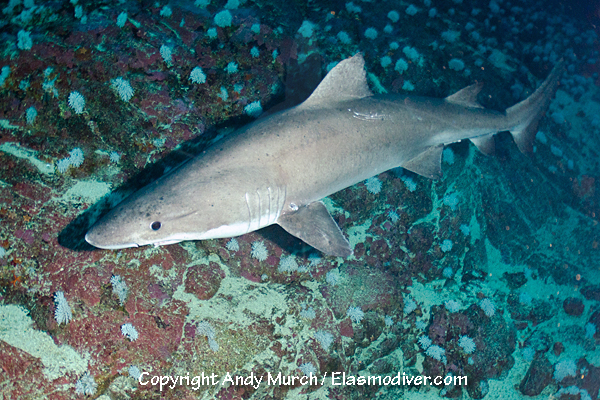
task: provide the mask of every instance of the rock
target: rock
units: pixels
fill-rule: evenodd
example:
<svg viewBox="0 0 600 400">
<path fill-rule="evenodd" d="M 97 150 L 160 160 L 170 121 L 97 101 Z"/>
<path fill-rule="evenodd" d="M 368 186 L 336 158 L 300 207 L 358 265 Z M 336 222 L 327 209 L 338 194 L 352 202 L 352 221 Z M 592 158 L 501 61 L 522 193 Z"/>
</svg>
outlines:
<svg viewBox="0 0 600 400">
<path fill-rule="evenodd" d="M 591 300 L 600 301 L 600 285 L 588 285 L 581 289 L 581 293 L 587 300 Z"/>
<path fill-rule="evenodd" d="M 504 272 L 503 277 L 506 281 L 510 289 L 514 290 L 519 288 L 525 284 L 526 282 L 527 284 L 527 278 L 526 278 L 524 273 L 523 272 L 519 272 L 517 273 L 505 273 Z"/>
<path fill-rule="evenodd" d="M 583 312 L 585 308 L 585 307 L 583 303 L 580 299 L 572 297 L 569 297 L 564 300 L 563 304 L 563 308 L 568 315 L 575 316 L 580 316 Z"/>
<path fill-rule="evenodd" d="M 553 346 L 553 353 L 558 357 L 564 350 L 564 345 L 560 342 L 555 342 Z"/>
<path fill-rule="evenodd" d="M 525 395 L 530 396 L 536 396 L 540 394 L 548 384 L 550 384 L 552 380 L 553 369 L 551 364 L 543 353 L 536 353 L 536 354 L 525 376 L 519 386 L 519 391 Z"/>
</svg>

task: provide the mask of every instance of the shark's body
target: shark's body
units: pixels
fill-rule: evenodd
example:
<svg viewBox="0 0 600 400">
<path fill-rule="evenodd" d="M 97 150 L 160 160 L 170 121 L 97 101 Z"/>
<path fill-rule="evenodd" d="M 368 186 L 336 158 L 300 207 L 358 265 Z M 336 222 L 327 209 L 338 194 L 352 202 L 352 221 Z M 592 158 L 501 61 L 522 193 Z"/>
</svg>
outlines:
<svg viewBox="0 0 600 400">
<path fill-rule="evenodd" d="M 276 223 L 292 234 L 327 254 L 347 256 L 352 253 L 350 246 L 320 200 L 329 195 L 392 168 L 403 167 L 432 179 L 440 174 L 443 145 L 470 138 L 485 153 L 493 151 L 493 134 L 509 129 L 522 152 L 528 149 L 539 119 L 547 107 L 558 83 L 560 71 L 557 67 L 533 95 L 502 113 L 484 109 L 475 102 L 481 85 L 470 86 L 445 99 L 440 99 L 398 95 L 372 95 L 366 83 L 363 58 L 360 54 L 339 63 L 325 78 L 309 98 L 300 105 L 258 120 L 211 147 L 176 170 L 152 183 L 126 199 L 89 230 L 85 239 L 96 247 L 114 249 L 152 244 L 159 245 L 186 241 L 238 236 Z"/>
</svg>

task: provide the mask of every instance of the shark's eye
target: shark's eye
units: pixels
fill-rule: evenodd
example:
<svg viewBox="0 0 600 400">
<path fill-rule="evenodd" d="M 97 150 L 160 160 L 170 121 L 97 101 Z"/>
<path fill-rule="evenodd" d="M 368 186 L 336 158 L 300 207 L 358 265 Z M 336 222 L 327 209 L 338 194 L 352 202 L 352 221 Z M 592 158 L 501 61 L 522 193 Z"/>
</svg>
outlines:
<svg viewBox="0 0 600 400">
<path fill-rule="evenodd" d="M 153 221 L 150 226 L 152 230 L 156 231 L 160 229 L 161 227 L 161 222 L 157 221 Z"/>
</svg>

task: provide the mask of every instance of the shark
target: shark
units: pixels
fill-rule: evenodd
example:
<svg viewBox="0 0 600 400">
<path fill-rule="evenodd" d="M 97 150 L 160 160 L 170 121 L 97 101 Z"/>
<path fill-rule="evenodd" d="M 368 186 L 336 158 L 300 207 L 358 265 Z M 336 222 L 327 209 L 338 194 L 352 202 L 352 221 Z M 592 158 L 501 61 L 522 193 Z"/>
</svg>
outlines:
<svg viewBox="0 0 600 400">
<path fill-rule="evenodd" d="M 236 237 L 277 223 L 284 230 L 327 255 L 349 257 L 354 251 L 321 199 L 390 169 L 401 167 L 434 180 L 441 176 L 441 156 L 445 145 L 468 139 L 486 155 L 494 152 L 494 134 L 508 130 L 523 153 L 531 151 L 537 127 L 557 88 L 562 69 L 562 62 L 556 65 L 542 84 L 526 99 L 501 112 L 484 108 L 476 101 L 483 84 L 473 84 L 443 99 L 395 94 L 373 94 L 367 84 L 364 57 L 359 53 L 340 62 L 330 71 L 307 99 L 299 105 L 256 120 L 209 147 L 190 160 L 129 196 L 91 226 L 84 237 L 88 243 L 101 249 L 118 249 L 148 245 L 160 246 L 184 241 Z"/>
</svg>

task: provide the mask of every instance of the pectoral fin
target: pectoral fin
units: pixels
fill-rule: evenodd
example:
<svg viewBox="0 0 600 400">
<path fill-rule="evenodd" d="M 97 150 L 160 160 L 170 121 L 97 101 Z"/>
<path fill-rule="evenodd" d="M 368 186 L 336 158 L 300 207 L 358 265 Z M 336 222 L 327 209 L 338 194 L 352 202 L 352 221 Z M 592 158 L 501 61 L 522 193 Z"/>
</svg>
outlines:
<svg viewBox="0 0 600 400">
<path fill-rule="evenodd" d="M 289 233 L 326 254 L 344 257 L 348 257 L 353 253 L 349 243 L 343 235 L 340 229 L 327 210 L 325 206 L 322 202 L 318 201 L 298 208 L 298 210 L 282 214 L 278 219 L 277 223 L 285 230 Z"/>
</svg>

